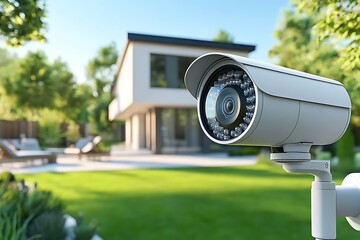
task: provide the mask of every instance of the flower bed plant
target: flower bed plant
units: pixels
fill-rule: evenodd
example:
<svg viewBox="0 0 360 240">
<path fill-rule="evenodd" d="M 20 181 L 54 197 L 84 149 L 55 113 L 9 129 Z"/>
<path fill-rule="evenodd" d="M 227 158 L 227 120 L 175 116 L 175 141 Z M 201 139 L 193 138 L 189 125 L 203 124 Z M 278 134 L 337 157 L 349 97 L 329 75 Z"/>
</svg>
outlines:
<svg viewBox="0 0 360 240">
<path fill-rule="evenodd" d="M 65 223 L 67 219 L 64 215 L 65 206 L 62 200 L 54 196 L 51 192 L 37 189 L 37 183 L 31 186 L 27 185 L 24 180 L 17 181 L 15 176 L 9 172 L 4 172 L 0 174 L 0 240 L 8 240 L 55 239 L 64 239 L 68 240 L 77 239 L 90 239 L 95 234 L 96 226 L 88 226 L 79 221 L 78 223 L 70 227 L 66 228 Z"/>
</svg>

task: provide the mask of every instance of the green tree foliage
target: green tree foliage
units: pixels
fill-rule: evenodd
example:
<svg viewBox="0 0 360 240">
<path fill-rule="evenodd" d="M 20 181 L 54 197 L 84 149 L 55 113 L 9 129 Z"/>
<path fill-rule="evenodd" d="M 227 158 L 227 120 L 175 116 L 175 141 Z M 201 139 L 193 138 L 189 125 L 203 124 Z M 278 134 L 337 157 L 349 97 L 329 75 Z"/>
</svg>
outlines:
<svg viewBox="0 0 360 240">
<path fill-rule="evenodd" d="M 216 36 L 215 36 L 213 40 L 219 42 L 231 43 L 233 42 L 233 38 L 229 33 L 222 29 L 220 29 Z"/>
<path fill-rule="evenodd" d="M 13 74 L 2 79 L 0 77 L 0 81 L 4 81 L 4 84 L 7 94 L 15 100 L 15 107 L 21 111 L 27 110 L 31 111 L 33 117 L 37 118 L 41 109 L 49 108 L 63 112 L 66 115 L 71 119 L 75 119 L 77 114 L 76 107 L 76 84 L 73 78 L 73 74 L 69 70 L 66 64 L 59 59 L 55 60 L 53 64 L 49 62 L 45 54 L 41 52 L 30 52 L 23 58 L 18 60 L 8 71 L 15 70 Z"/>
<path fill-rule="evenodd" d="M 350 125 L 342 137 L 336 144 L 336 149 L 337 157 L 338 157 L 340 161 L 339 160 L 340 169 L 345 172 L 349 173 L 353 170 L 354 166 L 354 158 L 355 154 L 354 143 L 354 138 L 353 129 L 351 125 Z"/>
<path fill-rule="evenodd" d="M 15 56 L 9 54 L 9 52 L 5 49 L 0 49 L 0 79 L 3 79 L 6 74 L 6 67 L 7 67 L 13 63 L 16 58 Z"/>
<path fill-rule="evenodd" d="M 340 55 L 338 51 L 330 42 L 324 41 L 319 42 L 313 32 L 313 27 L 319 16 L 315 14 L 311 15 L 307 15 L 293 10 L 285 11 L 281 24 L 275 32 L 275 37 L 279 43 L 270 50 L 269 55 L 276 60 L 278 64 L 287 67 L 314 74 L 342 81 L 344 85 L 358 104 L 357 92 L 359 88 L 356 79 L 346 73 L 337 62 Z M 341 163 L 340 165 L 345 171 L 350 165 L 353 166 L 354 152 L 354 140 L 352 131 L 349 129 L 342 139 L 337 142 L 337 154 Z M 353 123 L 359 115 L 359 112 L 353 111 Z M 353 103 L 355 109 L 359 109 L 359 105 Z"/>
<path fill-rule="evenodd" d="M 64 138 L 64 134 L 62 134 L 60 127 L 62 123 L 66 122 L 67 118 L 66 117 L 63 113 L 59 111 L 46 109 L 43 109 L 39 111 L 38 123 L 39 123 L 39 138 L 41 146 L 46 147 L 58 147 L 61 142 L 63 136 Z"/>
<path fill-rule="evenodd" d="M 343 79 L 342 71 L 340 71 L 340 67 L 334 62 L 338 58 L 338 54 L 336 50 L 331 44 L 325 43 L 319 44 L 315 39 L 312 33 L 312 27 L 315 20 L 315 16 L 309 17 L 305 15 L 299 14 L 293 11 L 285 11 L 280 27 L 275 31 L 274 36 L 279 42 L 269 51 L 269 56 L 275 59 L 279 65 L 322 76 L 334 79 Z"/>
<path fill-rule="evenodd" d="M 93 90 L 89 84 L 83 83 L 76 87 L 75 94 L 76 102 L 74 103 L 76 106 L 77 113 L 75 121 L 79 123 L 89 123 L 90 118 L 89 113 L 89 106 L 94 103 L 95 99 L 93 95 Z"/>
<path fill-rule="evenodd" d="M 343 66 L 346 70 L 352 69 L 360 67 L 360 11 L 360 2 L 357 0 L 344 0 L 340 1 L 336 0 L 321 0 L 317 1 L 309 0 L 294 0 L 294 3 L 298 11 L 305 13 L 310 16 L 315 14 L 319 16 L 316 20 L 314 27 L 315 33 L 319 40 L 330 39 L 341 41 L 341 58 Z"/>
<path fill-rule="evenodd" d="M 111 85 L 114 79 L 115 66 L 116 60 L 117 62 L 118 55 L 115 43 L 112 43 L 102 48 L 97 52 L 97 56 L 90 60 L 88 64 L 86 69 L 87 73 L 87 78 L 94 84 L 95 88 L 95 92 L 96 96 L 101 97 L 105 94 L 109 94 Z"/>
<path fill-rule="evenodd" d="M 6 83 L 5 79 L 8 78 L 16 73 L 16 63 L 17 59 L 15 56 L 11 55 L 4 49 L 0 49 L 0 101 L 1 105 L 0 112 L 1 119 L 9 120 L 13 120 L 15 117 L 12 101 L 11 97 L 8 96 L 5 89 Z"/>
<path fill-rule="evenodd" d="M 96 97 L 96 101 L 92 106 L 91 116 L 92 130 L 98 133 L 104 131 L 110 130 L 108 120 L 108 106 L 111 100 L 111 84 L 114 79 L 116 63 L 118 56 L 115 44 L 113 43 L 109 45 L 104 47 L 103 47 L 98 51 L 97 56 L 90 60 L 87 66 L 87 76 L 89 80 L 94 86 L 94 92 Z"/>
<path fill-rule="evenodd" d="M 8 45 L 13 46 L 18 46 L 22 45 L 26 42 L 32 40 L 41 41 L 45 41 L 44 31 L 45 27 L 44 19 L 46 15 L 46 0 L 0 0 L 0 37 L 5 40 Z"/>
<path fill-rule="evenodd" d="M 56 83 L 52 77 L 52 73 L 51 68 L 48 63 L 47 57 L 41 52 L 29 52 L 27 56 L 19 61 L 17 66 L 18 72 L 13 78 L 8 78 L 6 84 L 6 89 L 9 94 L 14 96 L 16 100 L 16 105 L 20 107 L 24 107 L 35 111 L 42 108 L 49 107 L 54 107 L 56 92 Z"/>
<path fill-rule="evenodd" d="M 78 112 L 78 106 L 77 99 L 75 94 L 77 86 L 75 81 L 73 75 L 68 68 L 67 64 L 63 62 L 59 59 L 56 59 L 53 64 L 49 64 L 52 74 L 51 78 L 54 83 L 56 91 L 55 90 L 54 108 L 64 113 L 71 119 L 76 119 Z"/>
<path fill-rule="evenodd" d="M 40 123 L 40 141 L 43 146 L 57 146 L 61 143 L 64 143 L 64 134 L 60 129 L 61 124 L 69 124 L 72 126 L 76 123 L 89 123 L 89 106 L 94 103 L 93 90 L 89 84 L 83 84 L 77 85 L 71 72 L 62 60 L 57 59 L 53 62 L 49 62 L 46 56 L 41 52 L 30 52 L 24 58 L 19 58 L 9 55 L 6 50 L 0 49 L 0 101 L 3 105 L 0 109 L 0 118 L 8 120 L 22 119 L 36 121 Z M 72 127 L 72 131 L 68 140 L 73 141 L 75 136 L 79 136 L 79 127 L 76 128 Z"/>
</svg>

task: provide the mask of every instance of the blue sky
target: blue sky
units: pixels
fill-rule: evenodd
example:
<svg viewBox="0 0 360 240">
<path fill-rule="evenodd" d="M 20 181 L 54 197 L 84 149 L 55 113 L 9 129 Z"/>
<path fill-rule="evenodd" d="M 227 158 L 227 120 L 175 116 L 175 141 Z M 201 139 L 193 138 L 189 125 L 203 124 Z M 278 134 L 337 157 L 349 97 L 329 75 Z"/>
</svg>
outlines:
<svg viewBox="0 0 360 240">
<path fill-rule="evenodd" d="M 233 36 L 236 43 L 254 44 L 258 47 L 251 57 L 255 59 L 268 61 L 267 52 L 276 42 L 273 37 L 273 33 L 283 10 L 289 7 L 288 0 L 273 0 L 269 1 L 263 0 L 223 0 L 219 1 L 201 0 L 108 0 L 48 0 L 48 16 L 47 20 L 48 28 L 47 35 L 48 43 L 29 43 L 22 47 L 13 51 L 21 56 L 30 50 L 43 50 L 52 60 L 58 57 L 67 62 L 77 81 L 81 82 L 86 81 L 85 72 L 85 67 L 90 58 L 95 56 L 98 49 L 114 41 L 121 55 L 126 41 L 127 32 L 139 33 L 206 40 L 212 40 L 219 30 L 223 29 Z"/>
</svg>

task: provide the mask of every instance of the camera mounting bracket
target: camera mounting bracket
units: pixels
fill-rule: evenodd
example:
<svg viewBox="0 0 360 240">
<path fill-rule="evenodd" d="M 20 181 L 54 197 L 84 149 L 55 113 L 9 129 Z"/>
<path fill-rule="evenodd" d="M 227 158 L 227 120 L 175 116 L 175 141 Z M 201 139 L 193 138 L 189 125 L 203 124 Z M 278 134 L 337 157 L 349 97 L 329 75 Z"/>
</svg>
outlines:
<svg viewBox="0 0 360 240">
<path fill-rule="evenodd" d="M 311 195 L 311 212 L 312 236 L 316 239 L 328 240 L 332 239 L 336 239 L 336 218 L 337 214 L 336 191 L 336 184 L 332 180 L 332 176 L 330 170 L 330 161 L 314 160 L 311 161 L 307 160 L 295 162 L 294 161 L 284 162 L 282 164 L 284 170 L 290 173 L 306 173 L 315 176 L 315 180 L 312 184 Z"/>
<path fill-rule="evenodd" d="M 360 231 L 360 173 L 354 173 L 347 176 L 344 180 L 341 186 L 337 186 L 332 180 L 332 175 L 330 169 L 330 161 L 311 160 L 310 150 L 312 143 L 298 143 L 296 144 L 288 144 L 281 147 L 272 147 L 270 156 L 271 160 L 281 164 L 284 170 L 290 173 L 302 173 L 314 175 L 315 179 L 312 183 L 311 194 L 311 222 L 312 236 L 317 240 L 332 240 L 336 239 L 336 217 L 341 216 L 345 217 L 351 226 L 356 230 Z"/>
<path fill-rule="evenodd" d="M 303 162 L 310 161 L 311 157 L 310 153 L 310 149 L 312 145 L 312 143 L 297 143 L 293 144 L 286 144 L 280 147 L 272 147 L 271 150 L 270 159 L 274 161 L 279 163 L 296 162 Z"/>
</svg>

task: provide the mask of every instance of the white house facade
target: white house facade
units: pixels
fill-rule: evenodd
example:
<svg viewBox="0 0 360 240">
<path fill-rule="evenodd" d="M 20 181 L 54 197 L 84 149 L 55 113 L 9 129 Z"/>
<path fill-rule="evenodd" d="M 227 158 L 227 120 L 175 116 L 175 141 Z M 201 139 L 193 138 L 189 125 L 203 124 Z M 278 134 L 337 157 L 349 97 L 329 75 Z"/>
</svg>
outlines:
<svg viewBox="0 0 360 240">
<path fill-rule="evenodd" d="M 226 52 L 241 55 L 247 57 L 249 53 L 256 49 L 254 45 L 237 44 L 158 36 L 129 33 L 125 49 L 122 56 L 118 58 L 116 75 L 112 88 L 114 98 L 109 107 L 109 120 L 125 120 L 126 145 L 135 150 L 148 149 L 155 153 L 179 153 L 207 151 L 208 141 L 202 133 L 197 118 L 195 99 L 189 94 L 184 85 L 183 78 L 187 68 L 193 60 L 203 54 L 210 52 Z"/>
</svg>

